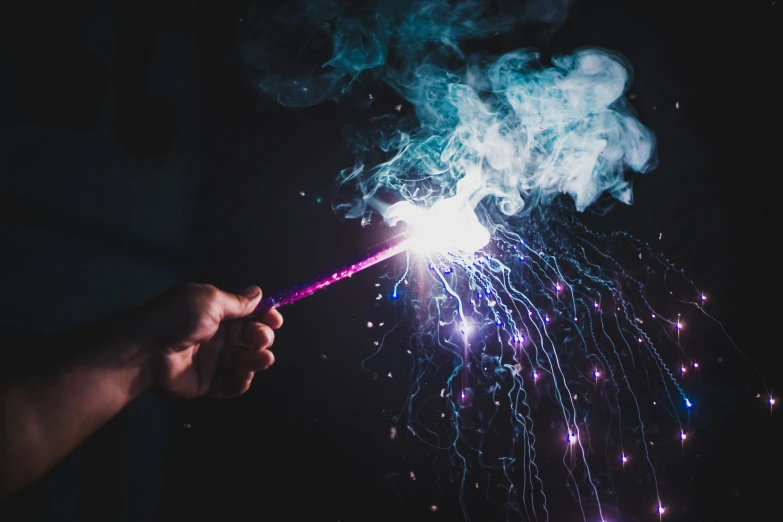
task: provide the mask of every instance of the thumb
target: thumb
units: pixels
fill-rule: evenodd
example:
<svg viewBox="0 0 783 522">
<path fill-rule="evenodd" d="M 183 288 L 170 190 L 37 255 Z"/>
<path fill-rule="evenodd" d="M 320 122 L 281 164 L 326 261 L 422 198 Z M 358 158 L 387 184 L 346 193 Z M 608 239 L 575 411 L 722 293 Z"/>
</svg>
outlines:
<svg viewBox="0 0 783 522">
<path fill-rule="evenodd" d="M 218 303 L 222 310 L 224 320 L 236 319 L 247 316 L 253 313 L 261 301 L 262 293 L 261 289 L 257 286 L 250 286 L 241 294 L 237 294 L 225 292 L 218 290 L 217 295 Z"/>
</svg>

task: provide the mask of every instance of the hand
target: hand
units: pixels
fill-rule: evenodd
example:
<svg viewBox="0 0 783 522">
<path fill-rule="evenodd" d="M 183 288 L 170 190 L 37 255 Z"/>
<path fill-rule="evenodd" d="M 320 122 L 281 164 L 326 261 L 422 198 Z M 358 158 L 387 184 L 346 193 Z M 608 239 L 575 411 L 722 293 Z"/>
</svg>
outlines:
<svg viewBox="0 0 783 522">
<path fill-rule="evenodd" d="M 155 301 L 151 306 L 157 332 L 150 360 L 152 367 L 152 386 L 155 391 L 177 398 L 193 398 L 205 395 L 221 398 L 234 397 L 247 391 L 256 372 L 269 368 L 274 363 L 274 355 L 269 349 L 274 339 L 274 330 L 283 324 L 282 316 L 274 308 L 260 318 L 250 316 L 260 302 L 263 293 L 257 286 L 249 287 L 242 295 L 224 292 L 210 285 L 188 284 L 175 287 Z"/>
</svg>

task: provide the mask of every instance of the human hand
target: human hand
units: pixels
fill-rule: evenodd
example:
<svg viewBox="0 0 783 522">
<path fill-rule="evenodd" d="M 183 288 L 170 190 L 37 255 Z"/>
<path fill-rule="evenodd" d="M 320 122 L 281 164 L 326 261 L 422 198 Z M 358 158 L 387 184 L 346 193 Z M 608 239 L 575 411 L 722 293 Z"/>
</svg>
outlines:
<svg viewBox="0 0 783 522">
<path fill-rule="evenodd" d="M 274 363 L 274 355 L 269 349 L 274 339 L 274 330 L 282 325 L 283 319 L 277 310 L 271 309 L 261 317 L 250 316 L 261 301 L 262 290 L 254 285 L 241 294 L 226 293 L 210 285 L 187 284 L 175 287 L 152 303 L 149 308 L 149 317 L 155 324 L 150 358 L 152 381 L 151 386 L 155 391 L 177 398 L 193 398 L 205 395 L 221 398 L 234 397 L 247 391 L 256 372 L 269 368 Z"/>
</svg>

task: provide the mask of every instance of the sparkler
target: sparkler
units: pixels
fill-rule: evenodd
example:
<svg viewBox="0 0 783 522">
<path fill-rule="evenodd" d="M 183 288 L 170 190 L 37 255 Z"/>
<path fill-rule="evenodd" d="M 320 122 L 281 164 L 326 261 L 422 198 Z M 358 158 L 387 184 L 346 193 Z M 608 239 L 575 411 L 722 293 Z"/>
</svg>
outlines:
<svg viewBox="0 0 783 522">
<path fill-rule="evenodd" d="M 401 104 L 366 137 L 355 136 L 356 162 L 337 177 L 342 193 L 333 206 L 340 216 L 367 220 L 378 211 L 390 226 L 404 221 L 407 233 L 373 250 L 367 258 L 264 301 L 267 308 L 287 305 L 403 251 L 409 252 L 404 272 L 395 285 L 414 277 L 417 291 L 408 293 L 404 304 L 415 326 L 407 354 L 413 357 L 409 396 L 394 433 L 406 431 L 438 454 L 462 494 L 480 475 L 496 486 L 485 497 L 503 505 L 505 520 L 552 520 L 536 453 L 541 430 L 558 443 L 572 495 L 584 521 L 606 521 L 603 505 L 615 501 L 612 475 L 591 452 L 605 452 L 605 461 L 632 462 L 648 476 L 656 501 L 646 508 L 662 517 L 672 499 L 662 492 L 650 448 L 663 439 L 646 425 L 658 421 L 669 438 L 678 436 L 685 452 L 692 413 L 699 408 L 688 396 L 697 379 L 685 378 L 688 362 L 698 376 L 687 342 L 702 318 L 723 328 L 708 312 L 707 294 L 646 243 L 622 231 L 600 235 L 575 217 L 605 194 L 625 204 L 633 203 L 629 172 L 644 173 L 656 167 L 655 136 L 637 120 L 625 95 L 630 83 L 630 66 L 625 58 L 604 49 L 583 49 L 553 58 L 546 68 L 535 51 L 520 49 L 491 60 L 468 61 L 459 40 L 496 35 L 513 25 L 507 16 L 487 18 L 487 2 L 430 1 L 369 11 L 367 21 L 332 8 L 311 10 L 304 17 L 316 32 L 336 27 L 332 59 L 290 80 L 273 75 L 266 63 L 261 88 L 285 105 L 306 106 L 343 95 L 366 69 L 406 100 L 406 112 L 415 112 L 416 126 L 401 116 Z M 649 283 L 660 273 L 681 275 L 682 291 L 660 306 Z M 539 424 L 537 408 L 546 398 L 551 417 Z M 393 192 L 398 202 L 390 206 L 377 201 L 384 192 Z M 770 409 L 776 400 L 766 391 Z"/>
</svg>

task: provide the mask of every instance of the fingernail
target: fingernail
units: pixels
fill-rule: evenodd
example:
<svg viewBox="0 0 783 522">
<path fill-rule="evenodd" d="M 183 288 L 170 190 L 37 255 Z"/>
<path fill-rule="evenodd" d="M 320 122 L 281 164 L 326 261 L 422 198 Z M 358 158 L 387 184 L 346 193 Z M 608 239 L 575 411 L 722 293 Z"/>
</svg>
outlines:
<svg viewBox="0 0 783 522">
<path fill-rule="evenodd" d="M 243 294 L 248 298 L 255 298 L 258 294 L 260 289 L 256 286 L 249 286 L 244 290 Z"/>
</svg>

